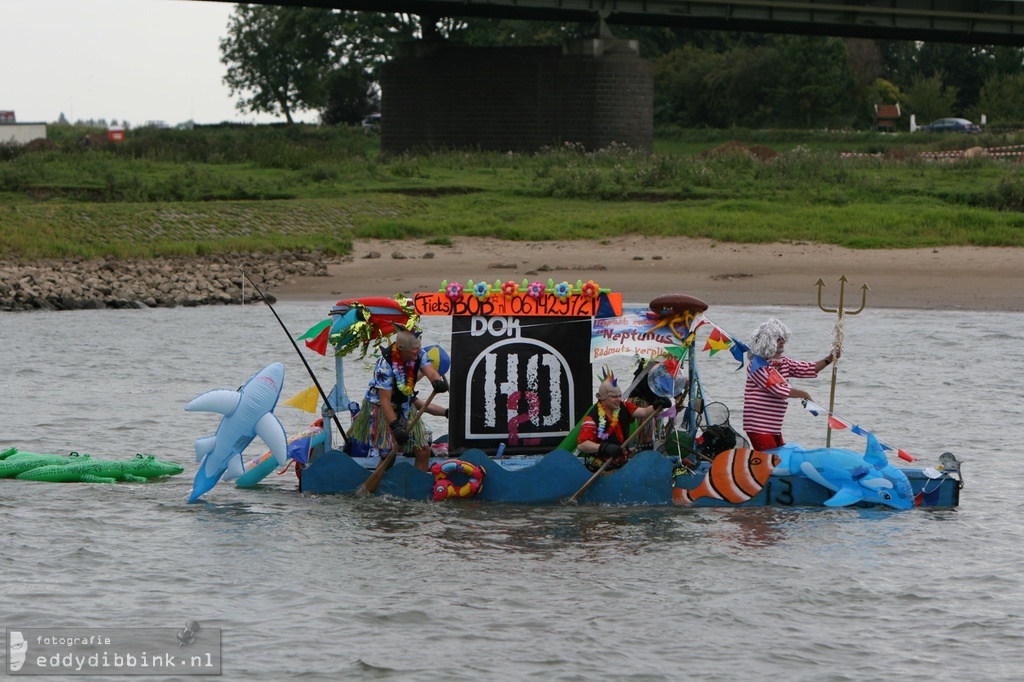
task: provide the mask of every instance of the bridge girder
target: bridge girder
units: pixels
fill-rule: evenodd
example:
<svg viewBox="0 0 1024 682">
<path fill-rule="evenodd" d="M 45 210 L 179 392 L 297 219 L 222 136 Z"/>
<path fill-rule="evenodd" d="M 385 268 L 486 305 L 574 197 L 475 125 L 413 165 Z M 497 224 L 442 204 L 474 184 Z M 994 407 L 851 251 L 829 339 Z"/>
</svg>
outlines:
<svg viewBox="0 0 1024 682">
<path fill-rule="evenodd" d="M 363 11 L 400 12 L 433 17 L 482 17 L 590 23 L 602 16 L 608 24 L 682 27 L 692 29 L 830 35 L 847 37 L 1024 46 L 1024 0 L 872 0 L 867 2 L 847 0 L 262 0 L 253 4 L 311 6 Z"/>
</svg>

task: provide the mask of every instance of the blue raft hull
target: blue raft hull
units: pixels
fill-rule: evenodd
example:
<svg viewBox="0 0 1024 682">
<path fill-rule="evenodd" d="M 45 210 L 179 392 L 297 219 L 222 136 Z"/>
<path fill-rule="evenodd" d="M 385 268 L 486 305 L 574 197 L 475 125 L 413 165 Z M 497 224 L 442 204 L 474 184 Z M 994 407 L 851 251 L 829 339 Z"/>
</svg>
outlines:
<svg viewBox="0 0 1024 682">
<path fill-rule="evenodd" d="M 564 450 L 555 450 L 543 456 L 518 456 L 493 459 L 480 450 L 472 449 L 457 458 L 485 469 L 482 488 L 472 499 L 519 504 L 546 504 L 566 501 L 588 481 L 592 474 L 576 456 Z M 636 455 L 622 468 L 610 475 L 599 477 L 579 499 L 580 504 L 662 506 L 679 504 L 681 489 L 693 490 L 703 482 L 710 466 L 705 462 L 690 474 L 676 474 L 669 458 L 657 451 L 646 451 Z M 331 494 L 356 492 L 379 462 L 378 458 L 352 458 L 337 449 L 314 454 L 308 466 L 301 471 L 300 488 L 304 493 Z M 821 507 L 835 493 L 802 475 L 777 475 L 773 473 L 761 491 L 747 501 L 737 504 L 702 496 L 689 506 L 727 506 Z M 414 500 L 432 500 L 433 475 L 416 469 L 407 459 L 396 463 L 381 479 L 375 494 Z M 920 468 L 901 468 L 923 507 L 956 507 L 959 503 L 961 481 L 947 473 L 936 479 L 928 478 Z M 877 505 L 861 503 L 855 506 L 868 507 Z"/>
</svg>

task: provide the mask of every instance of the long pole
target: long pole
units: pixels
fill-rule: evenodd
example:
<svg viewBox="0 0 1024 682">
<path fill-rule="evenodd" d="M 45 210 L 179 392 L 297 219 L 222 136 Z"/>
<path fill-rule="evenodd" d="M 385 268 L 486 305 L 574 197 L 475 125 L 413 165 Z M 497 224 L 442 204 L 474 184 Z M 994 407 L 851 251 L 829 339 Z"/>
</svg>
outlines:
<svg viewBox="0 0 1024 682">
<path fill-rule="evenodd" d="M 405 448 L 399 448 L 396 444 L 386 458 L 379 463 L 378 466 L 370 476 L 356 491 L 357 496 L 364 497 L 370 496 L 374 493 L 385 473 L 389 469 L 396 458 L 399 450 Z M 411 433 L 413 427 L 431 403 L 436 394 L 436 390 L 433 390 L 424 404 L 406 424 L 406 428 L 407 432 Z"/>
<path fill-rule="evenodd" d="M 826 308 L 822 303 L 822 291 L 825 285 L 821 278 L 815 283 L 818 288 L 818 307 L 825 313 L 837 313 L 837 320 L 834 330 L 833 350 L 841 350 L 844 325 L 844 315 L 856 315 L 864 310 L 866 303 L 866 294 L 869 289 L 867 284 L 862 285 L 862 301 L 860 307 L 855 311 L 849 311 L 844 309 L 844 294 L 845 286 L 848 281 L 843 274 L 839 279 L 840 285 L 838 307 L 834 309 Z M 834 408 L 834 403 L 838 366 L 838 362 L 834 362 L 832 366 L 829 406 L 831 412 Z M 830 447 L 832 430 L 831 425 L 827 425 L 826 447 Z"/>
<path fill-rule="evenodd" d="M 346 448 L 350 448 L 350 439 L 341 424 L 325 392 L 297 344 L 282 320 L 264 293 L 246 273 L 242 271 L 243 276 L 248 280 L 270 309 L 273 314 L 288 337 L 292 345 L 302 361 L 306 370 L 323 399 L 329 413 L 337 427 L 345 443 Z"/>
<path fill-rule="evenodd" d="M 608 457 L 601 466 L 579 490 L 568 499 L 569 503 L 576 504 L 580 498 L 604 472 L 613 460 L 613 457 Z M 631 443 L 636 436 L 640 433 L 645 426 L 661 412 L 663 408 L 658 408 L 652 412 L 622 444 L 621 446 L 624 452 L 627 445 Z"/>
</svg>

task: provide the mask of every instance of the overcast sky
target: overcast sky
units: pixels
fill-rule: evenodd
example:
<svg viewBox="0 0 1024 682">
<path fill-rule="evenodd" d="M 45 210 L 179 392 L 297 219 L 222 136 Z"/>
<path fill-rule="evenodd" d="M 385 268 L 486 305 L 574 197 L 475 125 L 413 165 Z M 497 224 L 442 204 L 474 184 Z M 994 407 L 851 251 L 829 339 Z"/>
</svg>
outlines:
<svg viewBox="0 0 1024 682">
<path fill-rule="evenodd" d="M 193 0 L 0 0 L 0 110 L 14 110 L 18 122 L 55 122 L 63 112 L 68 121 L 107 119 L 138 126 L 159 119 L 173 126 L 191 119 L 200 124 L 228 121 L 258 122 L 285 121 L 265 115 L 241 114 L 223 81 L 226 68 L 220 61 L 219 41 L 226 37 L 228 20 L 234 9 L 233 3 Z M 297 120 L 316 121 L 316 113 L 299 113 Z"/>
</svg>

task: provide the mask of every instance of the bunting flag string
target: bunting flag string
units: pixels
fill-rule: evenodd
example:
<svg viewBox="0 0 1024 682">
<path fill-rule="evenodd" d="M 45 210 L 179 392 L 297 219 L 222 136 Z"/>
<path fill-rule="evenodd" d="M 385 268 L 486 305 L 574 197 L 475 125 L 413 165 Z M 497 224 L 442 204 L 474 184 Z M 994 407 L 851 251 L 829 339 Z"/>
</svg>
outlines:
<svg viewBox="0 0 1024 682">
<path fill-rule="evenodd" d="M 702 314 L 695 321 L 693 331 L 704 324 L 710 324 L 713 328 L 703 349 L 704 351 L 708 351 L 710 356 L 714 356 L 719 351 L 728 350 L 733 357 L 740 363 L 737 370 L 743 368 L 745 360 L 745 354 L 749 352 L 749 347 L 723 328 Z"/>
<path fill-rule="evenodd" d="M 850 432 L 863 437 L 874 436 L 883 450 L 894 450 L 899 458 L 909 462 L 919 461 L 919 459 L 903 450 L 892 445 L 879 438 L 874 434 L 856 424 L 837 416 L 829 410 L 809 400 L 805 399 L 801 401 L 804 408 L 814 416 L 826 415 L 830 427 L 834 430 L 850 430 Z"/>
</svg>

